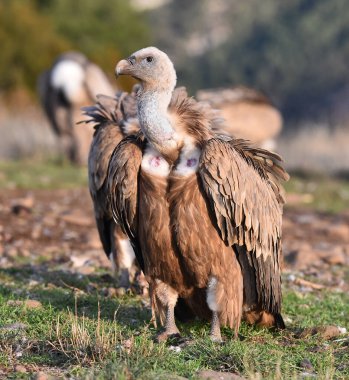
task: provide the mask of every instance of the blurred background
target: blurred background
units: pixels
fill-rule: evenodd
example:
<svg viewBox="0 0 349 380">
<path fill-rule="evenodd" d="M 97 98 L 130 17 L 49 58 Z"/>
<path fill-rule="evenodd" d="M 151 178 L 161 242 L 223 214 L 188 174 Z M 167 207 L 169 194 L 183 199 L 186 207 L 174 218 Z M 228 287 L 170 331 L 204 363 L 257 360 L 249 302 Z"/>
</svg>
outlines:
<svg viewBox="0 0 349 380">
<path fill-rule="evenodd" d="M 78 50 L 102 68 L 115 85 L 114 66 L 119 59 L 144 46 L 154 45 L 166 51 L 175 62 L 180 85 L 186 85 L 192 95 L 199 89 L 242 85 L 249 86 L 264 92 L 283 113 L 284 127 L 280 147 L 290 168 L 301 167 L 329 171 L 337 171 L 349 169 L 349 35 L 349 4 L 344 0 L 265 0 L 262 5 L 258 0 L 239 1 L 231 0 L 192 0 L 143 0 L 124 1 L 62 0 L 2 0 L 0 4 L 0 43 L 2 47 L 0 62 L 0 122 L 1 134 L 0 151 L 1 159 L 27 157 L 51 152 L 55 145 L 54 137 L 37 110 L 36 84 L 38 75 L 45 69 L 49 68 L 60 53 L 69 50 Z M 117 85 L 129 89 L 129 83 L 119 80 Z"/>
<path fill-rule="evenodd" d="M 73 2 L 66 0 L 0 0 L 0 43 L 1 47 L 0 68 L 0 161 L 4 172 L 13 171 L 10 160 L 42 162 L 61 160 L 57 137 L 50 127 L 38 99 L 37 90 L 38 77 L 45 70 L 50 68 L 61 53 L 72 50 L 81 52 L 104 71 L 114 89 L 130 89 L 132 85 L 129 79 L 114 79 L 114 66 L 119 59 L 144 46 L 154 45 L 166 51 L 174 62 L 178 73 L 178 85 L 185 85 L 192 96 L 202 89 L 247 86 L 263 93 L 283 115 L 283 127 L 275 149 L 283 155 L 288 169 L 294 172 L 346 178 L 349 167 L 349 3 L 345 0 L 266 0 L 262 3 L 257 0 L 240 1 L 236 0 L 127 0 L 77 0 Z"/>
</svg>

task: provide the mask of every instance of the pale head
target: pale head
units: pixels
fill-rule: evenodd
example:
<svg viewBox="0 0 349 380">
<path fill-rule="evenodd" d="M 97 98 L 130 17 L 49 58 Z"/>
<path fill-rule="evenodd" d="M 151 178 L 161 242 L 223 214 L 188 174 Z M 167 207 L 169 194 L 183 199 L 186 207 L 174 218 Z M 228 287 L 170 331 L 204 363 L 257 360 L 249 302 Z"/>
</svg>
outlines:
<svg viewBox="0 0 349 380">
<path fill-rule="evenodd" d="M 129 75 L 140 81 L 140 82 L 144 90 L 150 90 L 172 92 L 176 85 L 176 73 L 172 62 L 167 55 L 156 47 L 146 47 L 132 54 L 126 59 L 120 61 L 117 65 L 115 70 L 117 75 Z"/>
</svg>

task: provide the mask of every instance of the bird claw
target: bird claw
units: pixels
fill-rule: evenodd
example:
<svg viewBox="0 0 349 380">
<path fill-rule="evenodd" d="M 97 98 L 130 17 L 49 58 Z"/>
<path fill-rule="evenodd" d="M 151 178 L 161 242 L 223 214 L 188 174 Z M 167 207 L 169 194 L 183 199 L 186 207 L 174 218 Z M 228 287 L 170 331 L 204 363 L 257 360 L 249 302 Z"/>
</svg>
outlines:
<svg viewBox="0 0 349 380">
<path fill-rule="evenodd" d="M 173 339 L 177 339 L 181 338 L 181 336 L 179 332 L 169 332 L 165 330 L 166 331 L 161 332 L 156 335 L 155 340 L 156 343 L 165 342 L 170 338 Z"/>
<path fill-rule="evenodd" d="M 220 344 L 224 343 L 224 342 L 220 334 L 215 334 L 211 333 L 210 336 L 211 341 L 215 343 L 220 343 Z"/>
</svg>

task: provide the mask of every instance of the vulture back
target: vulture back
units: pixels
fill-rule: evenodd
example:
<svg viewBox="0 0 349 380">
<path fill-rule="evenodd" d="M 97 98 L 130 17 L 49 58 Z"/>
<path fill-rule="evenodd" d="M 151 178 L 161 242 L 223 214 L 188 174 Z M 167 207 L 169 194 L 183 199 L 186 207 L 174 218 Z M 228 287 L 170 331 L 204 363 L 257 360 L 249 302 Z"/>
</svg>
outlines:
<svg viewBox="0 0 349 380">
<path fill-rule="evenodd" d="M 282 118 L 281 114 L 270 102 L 264 95 L 252 89 L 241 87 L 236 88 L 205 90 L 198 91 L 197 98 L 201 101 L 207 102 L 213 107 L 220 110 L 221 114 L 226 121 L 225 126 L 218 132 L 238 138 L 242 138 L 248 140 L 257 145 L 267 148 L 274 148 L 266 143 L 277 137 L 282 128 Z"/>
</svg>

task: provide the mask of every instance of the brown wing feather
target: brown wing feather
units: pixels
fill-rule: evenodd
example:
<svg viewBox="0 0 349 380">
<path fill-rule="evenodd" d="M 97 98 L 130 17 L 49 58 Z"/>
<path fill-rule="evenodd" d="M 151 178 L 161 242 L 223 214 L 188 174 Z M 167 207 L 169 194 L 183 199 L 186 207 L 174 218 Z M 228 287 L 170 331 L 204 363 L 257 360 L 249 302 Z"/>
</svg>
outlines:
<svg viewBox="0 0 349 380">
<path fill-rule="evenodd" d="M 94 135 L 89 154 L 88 162 L 89 182 L 89 186 L 92 197 L 96 197 L 97 193 L 102 187 L 106 179 L 107 175 L 109 161 L 113 151 L 116 146 L 121 140 L 123 137 L 119 127 L 113 123 L 108 122 L 98 129 L 98 132 Z"/>
<path fill-rule="evenodd" d="M 115 236 L 114 231 L 117 228 L 112 216 L 112 211 L 106 182 L 109 162 L 115 148 L 125 135 L 122 126 L 128 118 L 133 116 L 135 99 L 134 94 L 128 94 L 124 92 L 119 92 L 113 97 L 102 95 L 97 96 L 98 100 L 96 104 L 92 106 L 83 108 L 84 113 L 88 118 L 86 123 L 94 123 L 95 132 L 93 138 L 90 149 L 88 161 L 89 188 L 93 202 L 97 227 L 104 251 L 108 257 L 115 246 Z"/>
<path fill-rule="evenodd" d="M 139 244 L 137 240 L 137 209 L 138 175 L 142 159 L 142 149 L 143 143 L 142 138 L 138 135 L 130 135 L 122 140 L 115 149 L 110 160 L 108 172 L 108 191 L 110 198 L 113 215 L 115 220 L 122 228 L 129 238 L 134 249 L 139 264 L 142 270 L 144 269 L 144 263 Z"/>
<path fill-rule="evenodd" d="M 115 147 L 123 137 L 122 131 L 117 121 L 113 116 L 118 106 L 118 99 L 105 96 L 100 96 L 97 104 L 91 107 L 87 107 L 83 110 L 85 114 L 91 118 L 86 122 L 95 122 L 95 131 L 90 148 L 88 159 L 88 170 L 89 188 L 94 208 L 96 222 L 99 235 L 105 253 L 109 258 L 113 245 L 113 232 L 116 226 L 113 220 L 110 203 L 107 195 L 106 180 L 110 158 Z"/>
<path fill-rule="evenodd" d="M 249 296 L 245 294 L 246 301 L 249 305 L 256 304 L 273 313 L 280 313 L 281 297 L 280 271 L 281 249 L 282 197 L 279 192 L 281 187 L 277 179 L 288 177 L 281 167 L 277 163 L 279 156 L 264 150 L 252 149 L 243 141 L 217 137 L 208 141 L 203 150 L 200 160 L 199 172 L 204 192 L 211 207 L 221 237 L 226 244 L 234 246 L 243 270 L 244 281 L 248 280 L 248 285 L 243 288 L 253 287 L 256 291 Z"/>
<path fill-rule="evenodd" d="M 106 180 L 109 162 L 112 153 L 116 145 L 123 137 L 119 129 L 112 123 L 105 123 L 95 134 L 90 149 L 88 161 L 88 166 L 89 188 L 94 208 L 96 222 L 100 238 L 105 252 L 108 257 L 111 252 L 112 246 L 112 236 L 111 232 L 114 225 L 115 224 L 112 218 L 111 206 L 107 194 L 107 189 Z"/>
<path fill-rule="evenodd" d="M 103 186 L 107 173 L 109 160 L 114 149 L 125 135 L 123 127 L 131 119 L 135 117 L 137 113 L 136 106 L 136 98 L 134 92 L 130 94 L 123 92 L 119 92 L 113 97 L 102 95 L 97 96 L 98 100 L 96 104 L 92 106 L 82 108 L 83 114 L 90 118 L 82 122 L 87 123 L 94 123 L 95 132 L 89 155 L 89 165 L 90 189 L 93 194 Z M 135 130 L 138 132 L 138 128 Z"/>
</svg>

